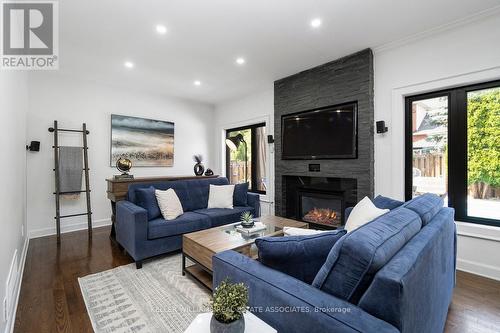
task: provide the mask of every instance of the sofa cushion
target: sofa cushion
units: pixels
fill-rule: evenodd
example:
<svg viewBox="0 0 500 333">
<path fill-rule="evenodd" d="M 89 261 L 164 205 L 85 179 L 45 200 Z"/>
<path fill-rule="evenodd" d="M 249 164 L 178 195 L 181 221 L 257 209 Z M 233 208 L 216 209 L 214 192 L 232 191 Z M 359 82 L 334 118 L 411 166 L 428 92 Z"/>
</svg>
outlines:
<svg viewBox="0 0 500 333">
<path fill-rule="evenodd" d="M 191 205 L 190 210 L 195 211 L 193 210 L 203 209 L 207 208 L 208 204 L 209 190 L 209 185 L 228 185 L 229 183 L 226 177 L 219 177 L 218 178 L 204 179 L 197 179 L 184 181 L 185 185 L 186 183 L 188 193 L 191 200 Z"/>
<path fill-rule="evenodd" d="M 404 204 L 404 207 L 413 211 L 421 217 L 423 226 L 427 225 L 431 220 L 439 211 L 443 206 L 443 199 L 435 194 L 426 193 L 411 200 Z"/>
<path fill-rule="evenodd" d="M 168 221 L 162 218 L 154 219 L 148 222 L 148 239 L 154 239 L 178 235 L 205 229 L 210 228 L 210 219 L 205 215 L 199 214 L 192 212 L 186 212 L 174 220 Z"/>
<path fill-rule="evenodd" d="M 160 207 L 161 215 L 168 221 L 175 219 L 184 213 L 181 203 L 177 195 L 173 189 L 169 189 L 165 191 L 159 190 L 155 190 L 155 194 L 157 199 L 158 205 Z"/>
<path fill-rule="evenodd" d="M 404 204 L 404 202 L 402 201 L 397 200 L 379 195 L 373 199 L 373 203 L 377 208 L 382 209 L 388 209 L 392 210 Z"/>
<path fill-rule="evenodd" d="M 422 221 L 416 213 L 408 209 L 400 207 L 362 226 L 339 240 L 331 250 L 324 264 L 313 281 L 313 285 L 325 292 L 356 304 L 371 282 L 377 271 L 382 267 L 421 229 Z"/>
<path fill-rule="evenodd" d="M 333 246 L 340 238 L 346 234 L 346 230 L 338 230 L 312 235 L 291 236 L 279 237 L 265 237 L 256 239 L 255 243 L 258 249 L 259 255 L 259 260 L 265 265 L 279 271 L 296 278 L 306 283 L 311 284 L 319 270 L 325 261 L 328 254 Z"/>
<path fill-rule="evenodd" d="M 375 206 L 369 198 L 365 196 L 361 201 L 357 203 L 355 207 L 352 210 L 346 222 L 344 227 L 347 232 L 351 232 L 360 227 L 389 212 L 389 209 L 380 209 Z"/>
<path fill-rule="evenodd" d="M 236 184 L 234 188 L 233 199 L 233 206 L 246 206 L 248 205 L 247 196 L 249 186 L 248 182 L 240 184 Z"/>
<path fill-rule="evenodd" d="M 180 200 L 183 207 L 183 211 L 189 211 L 193 210 L 190 196 L 188 192 L 187 181 L 165 181 L 163 182 L 159 182 L 144 184 L 134 184 L 130 185 L 127 194 L 127 200 L 132 202 L 138 204 L 137 190 L 143 188 L 153 187 L 153 188 L 164 191 L 171 188 L 175 190 L 176 193 Z"/>
<path fill-rule="evenodd" d="M 227 208 L 232 209 L 233 205 L 234 185 L 212 185 L 212 183 L 209 187 L 209 196 L 207 208 Z"/>
<path fill-rule="evenodd" d="M 377 208 L 382 209 L 388 209 L 392 210 L 404 204 L 404 202 L 390 198 L 379 195 L 378 196 L 374 198 L 372 202 Z M 346 221 L 350 215 L 354 207 L 346 207 L 344 217 Z"/>
<path fill-rule="evenodd" d="M 243 212 L 249 212 L 254 214 L 254 208 L 247 206 L 243 207 L 233 207 L 233 209 L 220 208 L 202 209 L 194 211 L 199 214 L 202 214 L 210 218 L 211 223 L 211 227 L 215 227 L 232 223 L 239 222 L 241 216 Z"/>
<path fill-rule="evenodd" d="M 330 232 L 327 230 L 322 230 L 310 229 L 294 227 L 285 227 L 287 226 L 283 227 L 283 232 L 284 236 L 298 236 L 315 235 L 327 232 Z"/>
<path fill-rule="evenodd" d="M 157 201 L 155 193 L 155 188 L 152 186 L 148 186 L 150 187 L 138 188 L 135 190 L 136 204 L 143 208 L 147 210 L 148 220 L 151 220 L 161 216 L 161 212 Z"/>
</svg>

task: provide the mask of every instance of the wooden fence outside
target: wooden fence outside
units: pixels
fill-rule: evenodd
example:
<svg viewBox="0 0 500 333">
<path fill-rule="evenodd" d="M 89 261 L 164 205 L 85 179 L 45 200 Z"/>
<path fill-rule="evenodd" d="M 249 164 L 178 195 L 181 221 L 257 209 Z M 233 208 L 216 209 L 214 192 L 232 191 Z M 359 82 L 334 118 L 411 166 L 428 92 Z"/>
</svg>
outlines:
<svg viewBox="0 0 500 333">
<path fill-rule="evenodd" d="M 241 182 L 241 180 L 245 180 L 245 162 L 230 161 L 230 172 L 229 179 L 231 184 L 237 184 Z M 251 176 L 251 163 L 248 163 L 248 169 L 247 174 Z"/>
<path fill-rule="evenodd" d="M 421 171 L 421 177 L 440 177 L 444 176 L 446 172 L 445 159 L 443 154 L 427 154 L 425 155 L 413 156 L 413 168 L 416 168 Z"/>
</svg>

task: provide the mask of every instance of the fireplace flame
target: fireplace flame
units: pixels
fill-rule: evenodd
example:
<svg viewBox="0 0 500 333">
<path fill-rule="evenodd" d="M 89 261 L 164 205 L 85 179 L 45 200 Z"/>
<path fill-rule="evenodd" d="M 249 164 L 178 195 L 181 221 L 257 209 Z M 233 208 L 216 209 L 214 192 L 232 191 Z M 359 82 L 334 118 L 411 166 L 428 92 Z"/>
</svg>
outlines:
<svg viewBox="0 0 500 333">
<path fill-rule="evenodd" d="M 327 208 L 318 208 L 314 207 L 316 208 L 311 209 L 303 218 L 305 221 L 314 223 L 331 224 L 335 224 L 339 222 L 338 216 L 337 212 L 331 209 Z"/>
</svg>

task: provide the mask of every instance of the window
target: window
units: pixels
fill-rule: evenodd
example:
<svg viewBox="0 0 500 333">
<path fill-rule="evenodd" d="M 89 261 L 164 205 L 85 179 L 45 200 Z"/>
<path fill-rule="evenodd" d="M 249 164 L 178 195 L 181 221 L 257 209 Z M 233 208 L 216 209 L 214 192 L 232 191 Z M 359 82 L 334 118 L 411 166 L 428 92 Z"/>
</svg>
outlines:
<svg viewBox="0 0 500 333">
<path fill-rule="evenodd" d="M 406 98 L 406 200 L 425 193 L 434 193 L 444 198 L 446 204 L 456 209 L 456 220 L 500 226 L 500 81 L 492 82 L 410 97 Z"/>
<path fill-rule="evenodd" d="M 231 150 L 226 144 L 226 174 L 231 184 L 235 184 L 249 182 L 249 191 L 265 195 L 268 183 L 267 174 L 267 143 L 265 122 L 253 125 L 226 130 L 226 138 L 233 138 L 234 143 Z"/>
</svg>

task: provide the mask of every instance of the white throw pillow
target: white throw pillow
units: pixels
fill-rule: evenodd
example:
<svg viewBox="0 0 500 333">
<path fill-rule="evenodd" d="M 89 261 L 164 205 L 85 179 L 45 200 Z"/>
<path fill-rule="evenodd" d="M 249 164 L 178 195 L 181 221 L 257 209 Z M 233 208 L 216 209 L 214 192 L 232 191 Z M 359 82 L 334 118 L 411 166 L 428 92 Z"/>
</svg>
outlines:
<svg viewBox="0 0 500 333">
<path fill-rule="evenodd" d="M 174 220 L 179 216 L 183 214 L 183 210 L 182 205 L 177 195 L 173 189 L 169 189 L 165 191 L 159 190 L 155 190 L 155 193 L 157 200 L 161 213 L 165 220 Z"/>
<path fill-rule="evenodd" d="M 320 233 L 327 232 L 327 230 L 320 230 L 308 229 L 292 227 L 283 227 L 283 232 L 285 236 L 291 236 L 310 235 L 318 234 Z"/>
<path fill-rule="evenodd" d="M 214 185 L 210 185 L 209 190 L 208 208 L 228 208 L 233 209 L 233 201 L 234 185 L 224 185 L 218 186 Z"/>
<path fill-rule="evenodd" d="M 380 216 L 390 211 L 389 209 L 380 209 L 376 207 L 368 197 L 364 197 L 352 210 L 345 225 L 345 229 L 348 233 L 356 229 Z"/>
</svg>

